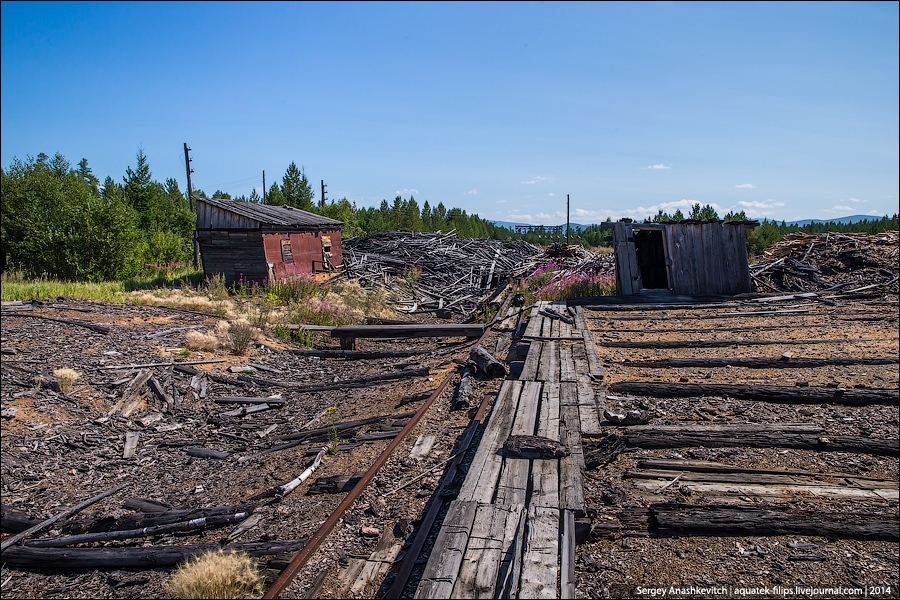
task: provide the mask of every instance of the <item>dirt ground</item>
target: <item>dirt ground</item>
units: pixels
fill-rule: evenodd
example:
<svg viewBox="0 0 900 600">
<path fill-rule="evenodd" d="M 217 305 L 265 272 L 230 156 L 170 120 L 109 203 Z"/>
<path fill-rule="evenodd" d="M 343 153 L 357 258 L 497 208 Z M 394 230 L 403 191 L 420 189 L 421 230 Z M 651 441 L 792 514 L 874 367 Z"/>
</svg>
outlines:
<svg viewBox="0 0 900 600">
<path fill-rule="evenodd" d="M 171 328 L 215 327 L 215 317 L 170 309 L 59 300 L 45 304 L 32 314 L 109 326 L 107 335 L 67 324 L 22 316 L 2 319 L 2 337 L 2 366 L 2 504 L 41 520 L 121 482 L 126 489 L 86 509 L 74 521 L 121 517 L 130 511 L 122 506 L 130 497 L 151 500 L 179 509 L 251 504 L 261 520 L 235 541 L 295 540 L 313 535 L 344 497 L 344 493 L 306 494 L 317 477 L 361 475 L 391 441 L 359 439 L 394 430 L 406 421 L 394 418 L 352 429 L 355 446 L 328 455 L 310 480 L 279 501 L 260 496 L 299 475 L 311 462 L 322 441 L 255 456 L 284 442 L 277 437 L 338 422 L 416 411 L 447 373 L 456 373 L 469 352 L 462 339 L 360 341 L 361 350 L 419 350 L 411 357 L 352 361 L 299 355 L 287 344 L 271 338 L 251 345 L 248 355 L 234 356 L 223 350 L 178 356 L 186 341 L 186 330 L 155 338 L 146 337 Z M 661 499 L 700 504 L 721 500 L 676 484 L 652 494 L 623 475 L 643 458 L 682 457 L 753 467 L 781 467 L 822 473 L 836 471 L 898 481 L 898 458 L 858 454 L 745 448 L 631 451 L 586 475 L 586 497 L 595 520 L 622 524 L 614 533 L 596 531 L 576 552 L 577 597 L 608 598 L 672 595 L 670 587 L 736 590 L 769 587 L 770 593 L 754 597 L 798 597 L 825 586 L 870 586 L 870 597 L 898 597 L 898 543 L 836 540 L 817 537 L 655 538 L 628 519 Z M 649 313 L 585 311 L 606 371 L 606 382 L 651 381 L 898 388 L 897 364 L 791 369 L 706 368 L 640 369 L 623 362 L 668 357 L 777 356 L 790 350 L 794 357 L 855 356 L 898 356 L 897 303 L 846 301 L 832 307 L 808 302 L 778 305 L 778 310 L 810 310 L 807 314 L 712 318 L 713 311 L 666 310 Z M 383 597 L 397 567 L 352 593 L 339 577 L 351 560 L 369 557 L 386 531 L 405 542 L 410 541 L 473 411 L 449 411 L 457 376 L 380 471 L 281 597 L 306 597 L 315 581 L 314 597 Z M 640 408 L 654 415 L 652 423 L 806 423 L 822 425 L 829 434 L 898 438 L 898 406 L 785 405 L 720 398 L 655 399 L 608 394 L 605 406 L 617 412 Z M 173 567 L 62 571 L 2 568 L 3 598 L 162 598 Z M 224 362 L 193 365 L 210 376 L 204 398 L 191 386 L 192 376 L 164 366 L 152 367 L 155 377 L 178 399 L 170 408 L 147 391 L 139 407 L 127 417 L 115 408 L 135 370 L 102 369 L 108 366 L 225 358 Z M 827 344 L 740 345 L 710 349 L 624 349 L 604 347 L 604 342 L 620 340 L 751 339 L 831 339 Z M 369 385 L 311 393 L 264 385 L 241 376 L 250 362 L 279 371 L 253 370 L 251 377 L 306 385 L 325 384 L 428 367 L 429 373 Z M 220 543 L 234 525 L 191 533 L 174 533 L 128 542 L 100 542 L 106 546 Z M 282 407 L 241 416 L 221 416 L 235 407 L 213 402 L 224 396 L 266 397 L 276 394 L 287 401 Z M 764 500 L 813 510 L 840 504 L 826 498 L 795 495 Z M 897 501 L 840 503 L 848 509 L 897 516 Z M 53 370 L 68 367 L 81 374 L 68 394 L 53 388 Z M 267 585 L 274 581 L 288 557 L 261 558 Z M 410 456 L 414 442 L 427 435 L 435 436 L 430 452 L 418 459 Z M 477 381 L 474 399 L 496 393 L 500 381 Z M 192 446 L 226 453 L 225 459 L 199 458 L 185 452 Z M 127 433 L 140 433 L 133 457 L 122 458 Z M 483 345 L 493 351 L 499 338 L 511 335 L 508 326 L 488 336 Z M 320 334 L 317 344 L 337 348 L 337 342 Z M 66 533 L 62 526 L 40 536 Z M 794 560 L 802 552 L 816 560 Z"/>
<path fill-rule="evenodd" d="M 456 372 L 470 350 L 462 338 L 384 341 L 360 340 L 360 350 L 410 350 L 419 352 L 407 358 L 345 361 L 293 354 L 289 344 L 271 338 L 251 345 L 248 355 L 234 356 L 225 351 L 197 352 L 185 358 L 176 354 L 185 344 L 186 330 L 150 340 L 146 337 L 169 329 L 203 325 L 212 330 L 217 318 L 171 309 L 63 301 L 48 303 L 32 314 L 109 326 L 108 336 L 63 323 L 26 317 L 2 318 L 2 347 L 17 354 L 3 356 L 2 504 L 37 519 L 47 518 L 120 482 L 126 489 L 84 511 L 74 520 L 83 521 L 122 516 L 130 511 L 121 506 L 127 498 L 148 499 L 179 509 L 252 504 L 263 519 L 236 542 L 300 539 L 312 536 L 345 495 L 305 493 L 318 477 L 362 475 L 391 440 L 358 441 L 356 446 L 327 455 L 314 476 L 279 502 L 258 496 L 298 476 L 311 462 L 322 441 L 254 457 L 255 453 L 286 443 L 276 438 L 302 430 L 380 415 L 397 415 L 417 410 L 446 374 Z M 450 385 L 376 476 L 365 494 L 348 512 L 308 568 L 282 596 L 293 597 L 323 568 L 336 572 L 350 558 L 369 555 L 379 537 L 360 533 L 366 527 L 408 536 L 429 499 L 457 439 L 470 420 L 466 410 L 449 411 L 454 385 Z M 60 571 L 3 568 L 3 597 L 157 598 L 167 596 L 164 586 L 173 569 Z M 149 393 L 128 418 L 113 410 L 134 371 L 100 369 L 114 365 L 164 363 L 223 358 L 225 362 L 193 365 L 205 373 L 232 378 L 238 386 L 209 379 L 205 399 L 190 387 L 192 377 L 166 367 L 153 367 L 154 374 L 171 393 L 173 385 L 181 399 L 170 408 Z M 244 367 L 252 362 L 281 372 L 255 370 L 252 376 L 303 385 L 325 384 L 428 367 L 428 374 L 370 384 L 365 387 L 306 393 L 239 380 L 229 367 Z M 217 404 L 212 400 L 223 396 L 268 397 L 274 393 L 287 401 L 282 407 L 243 416 L 221 416 L 236 406 Z M 225 539 L 234 526 L 191 533 L 176 533 L 137 541 L 138 545 L 219 543 Z M 52 388 L 53 370 L 70 367 L 81 375 L 66 395 Z M 406 419 L 389 419 L 347 432 L 357 438 L 404 425 Z M 434 435 L 433 447 L 423 458 L 409 458 L 410 449 L 421 435 Z M 261 560 L 269 585 L 285 565 L 286 555 Z M 188 446 L 227 452 L 225 460 L 188 456 Z M 140 433 L 134 457 L 122 458 L 127 432 Z M 476 382 L 476 398 L 496 391 L 500 381 Z M 337 341 L 319 333 L 318 345 L 337 348 Z M 394 494 L 391 490 L 422 474 L 419 478 Z M 127 542 L 102 542 L 107 546 L 135 545 Z M 327 598 L 330 593 L 327 579 L 321 593 Z M 42 535 L 60 534 L 58 528 Z"/>
<path fill-rule="evenodd" d="M 775 448 L 679 448 L 666 450 L 639 450 L 621 455 L 610 464 L 587 473 L 586 502 L 597 509 L 595 519 L 623 525 L 608 536 L 596 534 L 577 550 L 577 596 L 589 598 L 664 597 L 898 597 L 900 583 L 898 546 L 896 542 L 837 540 L 811 536 L 689 537 L 658 538 L 629 522 L 629 515 L 646 524 L 646 507 L 654 501 L 697 505 L 730 502 L 788 508 L 792 511 L 846 510 L 850 513 L 882 514 L 897 519 L 897 500 L 833 498 L 800 493 L 727 499 L 692 489 L 690 483 L 672 485 L 661 478 L 650 491 L 625 474 L 647 458 L 695 459 L 753 468 L 777 468 L 818 473 L 842 473 L 888 480 L 896 490 L 898 475 L 897 457 Z M 797 358 L 898 356 L 897 303 L 893 301 L 843 301 L 832 307 L 810 302 L 777 305 L 779 311 L 806 310 L 810 312 L 711 318 L 731 310 L 672 310 L 649 313 L 585 311 L 606 369 L 606 385 L 624 381 L 760 384 L 898 389 L 898 365 L 829 366 L 812 369 L 688 368 L 651 369 L 630 367 L 627 361 L 697 357 L 778 357 L 787 351 Z M 860 407 L 823 404 L 780 404 L 723 398 L 662 399 L 609 395 L 605 401 L 613 413 L 642 408 L 654 416 L 650 424 L 773 424 L 800 423 L 821 425 L 829 435 L 856 435 L 889 440 L 898 438 L 898 407 L 873 405 Z M 794 343 L 758 346 L 737 344 L 724 348 L 627 349 L 603 347 L 606 340 L 829 340 L 819 344 Z"/>
</svg>

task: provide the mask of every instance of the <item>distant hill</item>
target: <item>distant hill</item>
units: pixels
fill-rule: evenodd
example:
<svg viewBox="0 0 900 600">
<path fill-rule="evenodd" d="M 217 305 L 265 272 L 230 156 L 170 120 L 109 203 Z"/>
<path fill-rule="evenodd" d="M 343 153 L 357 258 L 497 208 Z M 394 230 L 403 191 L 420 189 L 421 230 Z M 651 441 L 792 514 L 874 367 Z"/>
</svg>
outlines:
<svg viewBox="0 0 900 600">
<path fill-rule="evenodd" d="M 491 221 L 497 226 L 503 227 L 514 230 L 515 226 L 530 226 L 535 224 L 517 222 L 495 221 Z M 589 225 L 580 224 L 576 223 L 569 223 L 573 231 L 587 228 Z M 546 224 L 542 226 L 549 227 L 553 227 L 556 225 L 546 225 Z M 561 226 L 565 229 L 565 223 L 558 225 Z"/>
<path fill-rule="evenodd" d="M 787 225 L 795 225 L 801 227 L 815 223 L 819 224 L 831 222 L 842 224 L 849 224 L 867 220 L 880 220 L 881 216 L 865 215 L 854 215 L 840 218 L 820 220 L 822 219 L 810 219 L 788 222 Z"/>
<path fill-rule="evenodd" d="M 854 223 L 866 220 L 879 220 L 882 216 L 866 215 L 854 215 L 831 219 L 807 219 L 787 222 L 787 225 L 795 225 L 800 227 L 814 223 L 824 223 L 833 222 L 841 224 L 847 224 Z M 532 224 L 518 222 L 492 221 L 495 225 L 508 228 L 514 230 L 515 226 L 527 226 Z M 573 231 L 587 228 L 589 225 L 574 223 L 570 223 Z M 776 219 L 769 219 L 772 221 L 781 222 Z M 563 229 L 566 224 L 562 223 Z M 763 219 L 756 219 L 761 222 Z M 549 224 L 544 226 L 550 227 Z"/>
</svg>

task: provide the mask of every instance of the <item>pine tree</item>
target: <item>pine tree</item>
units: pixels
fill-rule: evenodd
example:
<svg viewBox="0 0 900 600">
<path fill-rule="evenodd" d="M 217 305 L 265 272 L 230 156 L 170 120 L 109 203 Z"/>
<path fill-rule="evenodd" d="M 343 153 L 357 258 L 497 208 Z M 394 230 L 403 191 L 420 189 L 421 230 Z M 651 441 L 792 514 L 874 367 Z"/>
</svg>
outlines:
<svg viewBox="0 0 900 600">
<path fill-rule="evenodd" d="M 266 202 L 268 205 L 279 206 L 285 205 L 285 198 L 277 182 L 273 182 L 271 186 L 267 195 Z"/>
<path fill-rule="evenodd" d="M 312 210 L 314 205 L 315 194 L 303 169 L 297 167 L 296 163 L 292 161 L 288 167 L 283 178 L 282 192 L 285 204 L 308 211 Z"/>
</svg>

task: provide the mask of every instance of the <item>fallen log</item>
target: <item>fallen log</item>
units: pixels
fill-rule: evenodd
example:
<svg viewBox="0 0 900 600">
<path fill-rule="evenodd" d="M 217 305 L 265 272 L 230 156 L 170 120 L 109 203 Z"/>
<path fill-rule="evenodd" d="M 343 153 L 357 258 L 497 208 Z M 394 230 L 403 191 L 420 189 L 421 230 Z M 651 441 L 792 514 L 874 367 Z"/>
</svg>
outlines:
<svg viewBox="0 0 900 600">
<path fill-rule="evenodd" d="M 220 397 L 213 400 L 215 403 L 222 404 L 259 404 L 282 405 L 286 404 L 287 400 L 279 398 L 257 397 Z"/>
<path fill-rule="evenodd" d="M 167 510 L 159 510 L 152 512 L 134 512 L 126 514 L 118 518 L 112 517 L 106 517 L 89 521 L 77 521 L 68 523 L 60 529 L 65 533 L 69 534 L 92 533 L 143 528 L 205 518 L 212 518 L 244 512 L 251 513 L 256 506 L 253 504 L 234 505 L 191 509 Z"/>
<path fill-rule="evenodd" d="M 726 384 L 661 383 L 653 382 L 620 382 L 612 384 L 608 388 L 610 392 L 660 398 L 676 398 L 714 396 L 726 396 L 738 399 L 776 403 L 799 404 L 833 404 L 853 406 L 880 405 L 897 406 L 900 402 L 900 389 L 848 389 L 821 387 L 799 387 L 756 385 Z"/>
<path fill-rule="evenodd" d="M 764 368 L 819 368 L 825 366 L 874 365 L 900 364 L 900 357 L 853 357 L 849 358 L 833 357 L 820 359 L 806 358 L 792 358 L 787 360 L 782 357 L 763 357 L 691 358 L 672 358 L 656 360 L 636 361 L 625 359 L 624 364 L 631 367 L 642 368 L 684 368 L 688 367 L 709 368 L 725 367 Z"/>
<path fill-rule="evenodd" d="M 76 321 L 31 314 L 23 314 L 19 312 L 8 312 L 4 310 L 3 317 L 22 317 L 33 318 L 57 322 L 82 327 L 105 335 L 109 333 L 110 328 L 80 321 Z"/>
<path fill-rule="evenodd" d="M 0 528 L 5 532 L 12 532 L 16 533 L 24 531 L 42 522 L 37 519 L 31 518 L 27 512 L 12 508 L 4 505 L 0 505 Z"/>
<path fill-rule="evenodd" d="M 77 544 L 131 539 L 175 532 L 187 531 L 236 523 L 244 520 L 250 515 L 246 511 L 233 514 L 211 517 L 204 517 L 172 523 L 127 530 L 119 530 L 71 535 L 47 539 L 33 540 L 25 543 L 31 547 L 61 547 L 72 546 Z"/>
<path fill-rule="evenodd" d="M 245 375 L 239 375 L 238 380 L 251 382 L 261 386 L 278 387 L 286 388 L 303 393 L 324 391 L 351 388 L 366 387 L 373 384 L 407 378 L 416 377 L 423 377 L 430 374 L 430 368 L 426 368 L 410 369 L 394 373 L 370 376 L 325 384 L 311 385 L 306 385 L 289 382 L 278 381 Z"/>
<path fill-rule="evenodd" d="M 488 352 L 484 347 L 477 345 L 470 350 L 470 358 L 476 365 L 479 372 L 489 379 L 506 377 L 507 371 L 505 366 Z"/>
<path fill-rule="evenodd" d="M 863 514 L 853 511 L 834 512 L 821 510 L 797 512 L 771 509 L 765 507 L 733 505 L 722 506 L 710 505 L 655 504 L 650 506 L 651 527 L 659 536 L 668 537 L 689 535 L 704 536 L 761 536 L 788 535 L 821 536 L 833 539 L 873 540 L 895 542 L 900 541 L 900 529 L 896 516 L 880 514 Z"/>
<path fill-rule="evenodd" d="M 116 568 L 150 568 L 175 565 L 193 556 L 219 549 L 241 551 L 254 556 L 276 555 L 286 552 L 297 552 L 307 543 L 306 539 L 266 542 L 256 542 L 233 544 L 222 546 L 215 544 L 175 546 L 125 547 L 68 548 L 38 548 L 27 546 L 16 546 L 2 551 L 2 561 L 9 567 L 48 570 Z"/>
<path fill-rule="evenodd" d="M 469 365 L 464 371 L 461 377 L 459 385 L 453 397 L 451 404 L 451 411 L 454 411 L 470 407 L 470 397 L 473 392 L 472 385 L 474 374 L 474 369 Z"/>
<path fill-rule="evenodd" d="M 654 349 L 689 348 L 711 348 L 735 346 L 768 345 L 788 345 L 792 346 L 813 344 L 836 343 L 850 343 L 864 341 L 872 341 L 876 338 L 842 339 L 823 339 L 780 339 L 758 340 L 741 339 L 719 340 L 680 340 L 658 341 L 602 341 L 600 346 L 614 348 Z"/>
<path fill-rule="evenodd" d="M 176 363 L 172 362 L 164 362 L 124 365 L 118 365 L 102 366 L 98 368 L 101 370 L 131 370 L 156 367 L 165 367 L 172 366 L 176 367 L 188 365 L 217 363 L 226 362 L 228 359 L 208 359 L 206 360 L 195 360 Z"/>
<path fill-rule="evenodd" d="M 191 447 L 185 448 L 185 452 L 190 456 L 200 458 L 208 458 L 221 460 L 226 458 L 230 455 L 228 453 L 212 449 L 197 447 Z"/>
<path fill-rule="evenodd" d="M 665 427 L 639 426 L 624 431 L 622 435 L 629 446 L 647 449 L 664 449 L 684 447 L 730 447 L 787 448 L 837 452 L 847 452 L 886 456 L 900 456 L 900 441 L 859 436 L 841 436 L 785 430 L 767 430 L 746 431 L 745 426 L 719 427 L 714 429 Z"/>
<path fill-rule="evenodd" d="M 25 539 L 30 536 L 43 530 L 62 518 L 66 518 L 73 515 L 103 499 L 116 493 L 126 487 L 126 484 L 120 484 L 96 495 L 37 524 L 11 537 L 0 544 L 0 553 L 6 550 L 12 545 Z"/>
<path fill-rule="evenodd" d="M 816 432 L 775 428 L 771 431 L 766 431 L 763 425 L 748 431 L 752 426 L 691 427 L 669 426 L 665 427 L 641 426 L 630 428 L 621 434 L 613 433 L 598 441 L 584 441 L 583 452 L 587 469 L 594 469 L 614 461 L 619 454 L 638 448 L 649 449 L 666 449 L 690 447 L 702 447 L 707 448 L 724 447 L 788 448 L 832 452 L 848 452 L 884 456 L 900 456 L 900 441 L 859 436 L 834 436 Z"/>
<path fill-rule="evenodd" d="M 412 350 L 374 351 L 352 350 L 342 350 L 324 349 L 322 350 L 291 350 L 290 352 L 296 355 L 309 357 L 314 356 L 327 359 L 364 360 L 394 358 L 402 358 L 409 357 L 426 353 L 431 351 Z"/>
</svg>

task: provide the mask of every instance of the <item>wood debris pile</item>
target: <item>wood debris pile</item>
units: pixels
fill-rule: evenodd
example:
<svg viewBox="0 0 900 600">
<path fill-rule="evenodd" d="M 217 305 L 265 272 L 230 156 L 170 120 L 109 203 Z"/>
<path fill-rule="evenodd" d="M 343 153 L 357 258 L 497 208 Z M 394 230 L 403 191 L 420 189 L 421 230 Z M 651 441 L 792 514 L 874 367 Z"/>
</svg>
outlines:
<svg viewBox="0 0 900 600">
<path fill-rule="evenodd" d="M 365 287 L 382 287 L 395 293 L 408 312 L 454 311 L 466 317 L 481 304 L 501 281 L 527 275 L 536 267 L 541 249 L 525 241 L 504 241 L 488 239 L 462 239 L 451 233 L 424 233 L 386 232 L 359 238 L 350 238 L 343 241 L 343 258 L 345 270 L 340 277 L 356 279 Z"/>
<path fill-rule="evenodd" d="M 896 294 L 898 290 L 898 279 L 900 252 L 900 244 L 897 231 L 889 231 L 873 235 L 861 233 L 835 233 L 815 234 L 795 233 L 787 235 L 765 253 L 762 260 L 751 266 L 750 271 L 755 290 L 761 292 L 820 292 L 825 291 L 847 293 L 878 289 Z"/>
</svg>

